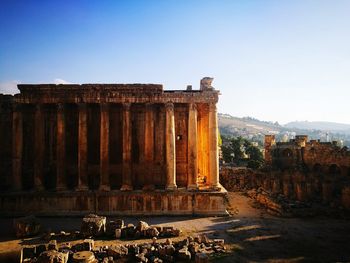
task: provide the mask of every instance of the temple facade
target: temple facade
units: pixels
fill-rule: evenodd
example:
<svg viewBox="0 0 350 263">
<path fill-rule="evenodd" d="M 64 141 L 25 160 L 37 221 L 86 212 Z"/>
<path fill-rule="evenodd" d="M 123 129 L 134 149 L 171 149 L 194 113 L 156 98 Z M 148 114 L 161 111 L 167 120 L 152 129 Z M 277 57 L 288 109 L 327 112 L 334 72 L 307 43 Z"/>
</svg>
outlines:
<svg viewBox="0 0 350 263">
<path fill-rule="evenodd" d="M 0 94 L 0 163 L 0 214 L 24 214 L 30 212 L 44 215 L 83 214 L 90 212 L 109 214 L 151 215 L 164 214 L 226 214 L 224 200 L 226 192 L 219 182 L 217 105 L 219 92 L 211 87 L 212 79 L 206 78 L 201 81 L 201 90 L 164 91 L 162 85 L 152 84 L 70 84 L 58 85 L 50 84 L 30 85 L 24 84 L 18 85 L 20 93 L 13 96 Z"/>
</svg>

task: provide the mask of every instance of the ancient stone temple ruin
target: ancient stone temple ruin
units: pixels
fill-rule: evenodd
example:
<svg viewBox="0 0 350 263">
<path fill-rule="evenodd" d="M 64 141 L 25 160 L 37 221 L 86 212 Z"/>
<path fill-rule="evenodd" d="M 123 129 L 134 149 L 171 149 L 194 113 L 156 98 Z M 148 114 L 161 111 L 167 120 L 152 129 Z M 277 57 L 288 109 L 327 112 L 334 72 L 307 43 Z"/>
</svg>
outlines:
<svg viewBox="0 0 350 263">
<path fill-rule="evenodd" d="M 319 140 L 312 140 L 308 141 L 308 136 L 304 135 L 298 135 L 293 139 L 288 142 L 276 142 L 274 135 L 265 135 L 265 162 L 275 168 L 286 170 L 287 169 L 293 169 L 300 168 L 308 172 L 314 172 L 326 174 L 336 174 L 346 176 L 350 175 L 350 150 L 346 147 L 339 147 L 336 142 L 322 142 Z"/>
<path fill-rule="evenodd" d="M 0 214 L 18 214 L 33 213 L 43 215 L 100 213 L 107 214 L 151 215 L 162 214 L 226 214 L 224 200 L 226 192 L 219 183 L 217 104 L 219 92 L 211 88 L 211 78 L 205 78 L 201 83 L 201 90 L 194 90 L 190 87 L 180 91 L 164 91 L 162 85 L 150 84 L 73 84 L 55 85 L 51 84 L 29 85 L 25 84 L 17 85 L 21 93 L 14 95 L 0 95 L 0 183 L 1 187 L 0 200 Z"/>
</svg>

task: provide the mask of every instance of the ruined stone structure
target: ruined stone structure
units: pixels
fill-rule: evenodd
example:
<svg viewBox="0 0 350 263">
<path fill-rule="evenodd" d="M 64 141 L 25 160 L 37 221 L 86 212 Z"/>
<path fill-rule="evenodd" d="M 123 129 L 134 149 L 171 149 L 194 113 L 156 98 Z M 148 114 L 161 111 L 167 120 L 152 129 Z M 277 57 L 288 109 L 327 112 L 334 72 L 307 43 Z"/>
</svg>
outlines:
<svg viewBox="0 0 350 263">
<path fill-rule="evenodd" d="M 329 174 L 350 175 L 350 150 L 346 147 L 341 148 L 337 144 L 337 142 L 321 142 L 318 140 L 312 140 L 308 141 L 308 137 L 305 135 L 298 135 L 293 139 L 288 142 L 276 142 L 274 135 L 265 135 L 265 160 L 267 164 L 271 165 L 275 168 L 283 169 L 302 168 L 306 170 L 306 171 L 321 172 L 325 174 Z"/>
<path fill-rule="evenodd" d="M 39 214 L 84 214 L 88 212 L 94 212 L 106 214 L 213 214 L 217 215 L 225 214 L 224 198 L 226 191 L 219 185 L 217 106 L 219 92 L 203 84 L 201 90 L 171 91 L 164 91 L 162 85 L 148 84 L 72 84 L 64 85 L 42 84 L 40 85 L 18 85 L 20 93 L 13 96 L 0 95 L 0 188 L 0 214 L 24 214 L 28 212 Z"/>
</svg>

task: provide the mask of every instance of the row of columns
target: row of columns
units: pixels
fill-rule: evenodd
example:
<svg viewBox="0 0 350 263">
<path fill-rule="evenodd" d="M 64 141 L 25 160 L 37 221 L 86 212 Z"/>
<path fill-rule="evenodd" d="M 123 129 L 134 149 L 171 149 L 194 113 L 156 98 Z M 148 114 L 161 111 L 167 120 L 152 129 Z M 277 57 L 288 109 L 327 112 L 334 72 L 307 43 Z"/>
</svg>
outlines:
<svg viewBox="0 0 350 263">
<path fill-rule="evenodd" d="M 88 190 L 88 163 L 87 159 L 88 149 L 87 132 L 88 134 L 87 117 L 87 105 L 81 102 L 78 107 L 78 182 L 76 190 Z M 176 181 L 175 122 L 173 103 L 165 103 L 166 120 L 165 135 L 166 147 L 166 190 L 174 190 L 177 188 Z M 123 135 L 122 144 L 123 149 L 122 154 L 123 163 L 122 170 L 122 185 L 121 190 L 133 190 L 131 159 L 132 145 L 131 118 L 130 103 L 122 103 L 122 131 Z M 197 111 L 196 104 L 190 102 L 188 117 L 188 181 L 187 188 L 190 190 L 198 189 L 197 179 L 198 169 L 197 146 L 198 142 L 197 129 Z M 103 102 L 100 107 L 100 190 L 106 191 L 110 190 L 109 175 L 109 105 Z M 34 186 L 36 190 L 43 190 L 43 172 L 44 148 L 45 144 L 44 139 L 44 125 L 42 105 L 36 105 L 34 121 L 35 130 L 34 165 Z M 21 190 L 22 159 L 23 137 L 23 119 L 21 109 L 16 105 L 13 112 L 13 182 L 14 190 Z M 218 131 L 216 105 L 210 103 L 209 112 L 209 169 L 210 173 L 209 178 L 209 183 L 212 188 L 219 188 L 218 143 Z M 65 172 L 65 143 L 66 133 L 64 104 L 57 104 L 57 164 L 56 189 L 59 191 L 65 190 L 67 186 Z M 153 122 L 151 122 L 153 113 L 150 109 L 150 105 L 146 106 L 145 124 L 146 122 L 145 136 L 153 136 L 154 131 Z M 145 147 L 151 152 L 152 145 L 147 141 Z"/>
</svg>

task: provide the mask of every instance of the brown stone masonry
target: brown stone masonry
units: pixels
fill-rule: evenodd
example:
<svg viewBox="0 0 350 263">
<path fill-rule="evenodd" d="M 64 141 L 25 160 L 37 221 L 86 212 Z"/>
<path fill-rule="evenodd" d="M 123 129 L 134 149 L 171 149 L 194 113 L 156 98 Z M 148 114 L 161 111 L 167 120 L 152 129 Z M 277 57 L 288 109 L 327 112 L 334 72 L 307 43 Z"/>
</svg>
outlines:
<svg viewBox="0 0 350 263">
<path fill-rule="evenodd" d="M 29 207 L 39 214 L 52 213 L 61 214 L 93 212 L 102 212 L 110 214 L 194 214 L 225 214 L 224 197 L 225 191 L 219 183 L 218 164 L 218 133 L 216 104 L 220 93 L 206 84 L 200 90 L 174 91 L 164 91 L 162 85 L 152 84 L 77 84 L 54 85 L 50 84 L 30 85 L 18 85 L 20 93 L 13 96 L 0 95 L 1 131 L 5 131 L 0 142 L 2 160 L 0 164 L 0 186 L 3 191 L 0 194 L 0 210 L 2 214 L 14 213 L 18 214 L 25 213 Z M 132 201 L 132 207 L 127 206 Z"/>
</svg>

